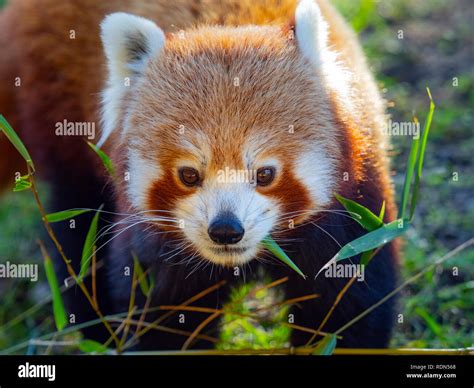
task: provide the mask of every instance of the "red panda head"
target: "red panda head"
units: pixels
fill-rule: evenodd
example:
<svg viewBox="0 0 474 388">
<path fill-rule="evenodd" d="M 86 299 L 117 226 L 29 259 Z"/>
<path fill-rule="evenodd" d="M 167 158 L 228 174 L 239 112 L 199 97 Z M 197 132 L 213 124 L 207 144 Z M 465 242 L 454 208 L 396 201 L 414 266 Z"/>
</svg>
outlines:
<svg viewBox="0 0 474 388">
<path fill-rule="evenodd" d="M 167 37 L 152 21 L 122 13 L 109 15 L 102 24 L 102 36 L 109 67 L 109 80 L 103 95 L 103 133 L 99 146 L 111 135 L 124 151 L 124 169 L 131 175 L 125 191 L 134 210 L 161 220 L 161 229 L 177 231 L 184 238 L 185 246 L 203 258 L 222 265 L 237 265 L 245 263 L 258 255 L 262 239 L 273 232 L 297 226 L 328 206 L 336 189 L 341 150 L 332 112 L 331 95 L 342 92 L 337 90 L 343 75 L 326 45 L 326 25 L 315 3 L 310 0 L 303 0 L 297 8 L 295 20 L 295 39 L 281 28 L 272 26 L 215 27 L 205 26 Z"/>
</svg>

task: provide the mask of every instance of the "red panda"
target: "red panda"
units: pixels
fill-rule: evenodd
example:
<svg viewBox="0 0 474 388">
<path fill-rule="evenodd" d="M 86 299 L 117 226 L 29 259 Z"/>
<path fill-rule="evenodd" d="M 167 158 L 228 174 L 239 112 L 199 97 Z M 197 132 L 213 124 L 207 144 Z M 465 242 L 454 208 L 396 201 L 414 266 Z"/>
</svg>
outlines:
<svg viewBox="0 0 474 388">
<path fill-rule="evenodd" d="M 317 292 L 321 297 L 291 309 L 294 325 L 316 329 L 348 279 L 315 277 L 316 272 L 346 243 L 363 234 L 362 228 L 348 216 L 334 198 L 335 193 L 354 199 L 375 211 L 386 201 L 386 220 L 393 218 L 395 209 L 383 133 L 384 105 L 354 34 L 326 0 L 248 0 L 106 1 L 11 0 L 0 16 L 0 44 L 5 56 L 0 60 L 1 112 L 18 131 L 36 161 L 38 173 L 52 186 L 51 211 L 82 207 L 97 208 L 104 202 L 106 211 L 116 214 L 114 234 L 99 247 L 104 266 L 99 275 L 101 308 L 113 312 L 127 310 L 131 278 L 124 275 L 124 268 L 133 266 L 132 253 L 156 276 L 153 305 L 179 304 L 222 279 L 236 283 L 234 267 L 262 265 L 273 277 L 289 276 L 285 286 L 289 298 Z M 354 283 L 323 329 L 333 332 L 395 287 L 398 266 L 396 248 L 391 244 L 380 251 L 365 272 L 365 284 Z M 341 347 L 387 347 L 393 323 L 394 303 L 392 299 L 342 334 Z M 62 122 L 93 123 L 98 130 L 97 143 L 111 157 L 116 169 L 116 180 L 110 181 L 95 154 L 80 137 L 58 135 L 55 125 Z M 77 269 L 90 217 L 82 217 L 75 230 L 55 224 L 55 230 Z M 262 241 L 269 234 L 282 244 L 307 277 L 305 281 L 285 267 L 266 262 Z M 141 339 L 140 348 L 179 348 L 187 338 L 173 333 L 151 332 Z M 69 310 L 82 322 L 95 317 L 77 292 L 70 296 Z M 185 324 L 172 317 L 162 324 L 191 333 L 207 315 L 190 312 Z M 15 166 L 11 147 L 2 138 L 0 147 L 9 163 L 2 166 L 2 176 L 14 180 Z M 225 302 L 225 290 L 199 299 L 200 305 L 215 307 Z M 291 337 L 293 346 L 304 345 L 312 333 L 296 329 Z M 98 339 L 103 334 L 98 328 L 86 334 Z M 66 272 L 58 260 L 58 272 L 64 279 Z M 210 346 L 204 341 L 198 341 L 197 347 Z M 244 172 L 244 179 L 230 179 Z M 159 313 L 146 315 L 150 321 Z"/>
</svg>

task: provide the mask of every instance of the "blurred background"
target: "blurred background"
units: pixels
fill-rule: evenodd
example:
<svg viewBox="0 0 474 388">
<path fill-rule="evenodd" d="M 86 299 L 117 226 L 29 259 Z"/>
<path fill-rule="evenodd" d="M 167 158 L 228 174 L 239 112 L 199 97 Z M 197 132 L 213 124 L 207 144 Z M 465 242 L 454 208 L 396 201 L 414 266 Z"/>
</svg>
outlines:
<svg viewBox="0 0 474 388">
<path fill-rule="evenodd" d="M 425 88 L 430 87 L 436 107 L 426 154 L 424 172 L 414 231 L 404 239 L 402 279 L 408 278 L 442 255 L 473 236 L 474 226 L 474 171 L 473 166 L 474 144 L 474 6 L 470 0 L 350 0 L 332 0 L 358 34 L 370 64 L 388 103 L 393 122 L 412 121 L 414 114 L 422 124 L 430 104 Z M 468 249 L 402 291 L 399 309 L 405 320 L 397 324 L 391 347 L 452 348 L 474 346 L 474 251 Z M 18 280 L 0 280 L 0 350 L 9 348 L 24 341 L 55 330 L 48 297 L 49 289 L 44 277 L 37 283 Z M 43 229 L 30 192 L 10 193 L 0 199 L 0 260 L 14 262 L 42 262 L 36 240 Z M 287 317 L 286 308 L 270 309 L 259 314 L 258 322 L 229 314 L 224 319 L 225 324 L 218 347 L 222 349 L 282 347 L 286 345 L 290 329 L 280 323 Z M 255 313 L 256 306 L 271 305 L 281 297 L 278 287 L 254 293 L 255 283 L 234 290 L 235 311 L 241 313 Z M 392 166 L 397 193 L 401 191 L 411 139 L 404 136 L 392 137 Z M 11 350 L 20 353 L 42 353 L 46 350 L 30 345 Z M 453 267 L 459 267 L 459 275 L 453 276 Z M 44 195 L 49 188 L 41 185 L 41 191 Z M 0 0 L 1 8 L 6 0 Z M 65 348 L 58 351 L 71 351 Z"/>
</svg>

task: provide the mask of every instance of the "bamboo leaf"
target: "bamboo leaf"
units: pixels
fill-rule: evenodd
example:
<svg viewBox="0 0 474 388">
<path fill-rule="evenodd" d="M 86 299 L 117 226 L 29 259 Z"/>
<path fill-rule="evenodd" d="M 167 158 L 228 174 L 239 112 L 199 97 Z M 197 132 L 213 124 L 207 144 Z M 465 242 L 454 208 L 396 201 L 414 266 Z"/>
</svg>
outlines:
<svg viewBox="0 0 474 388">
<path fill-rule="evenodd" d="M 361 255 L 360 264 L 365 266 L 366 265 L 372 260 L 375 249 L 373 249 L 365 252 Z M 383 221 L 384 215 L 385 215 L 386 203 L 387 202 L 383 201 L 381 209 L 379 214 L 379 218 Z"/>
<path fill-rule="evenodd" d="M 273 255 L 291 268 L 301 276 L 306 279 L 306 276 L 302 272 L 296 265 L 286 254 L 274 240 L 268 235 L 262 242 L 263 246 L 270 251 Z"/>
<path fill-rule="evenodd" d="M 370 262 L 372 258 L 372 254 L 374 253 L 375 249 L 371 249 L 373 250 L 366 251 L 362 253 L 360 261 L 360 264 L 365 266 L 366 265 Z"/>
<path fill-rule="evenodd" d="M 148 296 L 151 289 L 142 267 L 141 266 L 137 257 L 133 252 L 132 254 L 134 261 L 134 270 L 136 273 L 137 279 L 139 283 L 140 288 L 142 292 L 145 296 Z"/>
<path fill-rule="evenodd" d="M 368 233 L 365 235 L 360 237 L 345 245 L 335 256 L 337 261 L 354 256 L 363 252 L 376 248 L 389 242 L 403 234 L 407 231 L 410 226 L 409 222 L 405 220 L 397 220 L 384 225 L 380 228 Z"/>
<path fill-rule="evenodd" d="M 154 290 L 156 281 L 154 275 L 153 277 L 153 273 L 150 273 L 149 276 L 149 291 L 150 293 Z M 147 296 L 149 296 L 148 294 Z"/>
<path fill-rule="evenodd" d="M 9 140 L 14 146 L 24 159 L 34 172 L 35 169 L 33 162 L 31 157 L 23 143 L 17 134 L 7 121 L 3 115 L 0 115 L 0 129 L 4 132 L 6 136 Z"/>
<path fill-rule="evenodd" d="M 46 220 L 51 223 L 59 222 L 62 221 L 73 218 L 81 214 L 91 211 L 93 209 L 82 209 L 78 210 L 67 210 L 48 214 L 46 217 Z"/>
<path fill-rule="evenodd" d="M 82 340 L 79 344 L 79 349 L 84 353 L 95 353 L 99 354 L 104 353 L 107 351 L 107 347 L 97 341 L 86 339 L 87 340 Z"/>
<path fill-rule="evenodd" d="M 427 88 L 427 92 L 430 100 L 430 106 L 428 115 L 425 121 L 419 153 L 419 155 L 416 169 L 417 173 L 415 177 L 415 182 L 413 191 L 412 195 L 410 211 L 410 220 L 412 220 L 414 216 L 416 205 L 418 200 L 419 190 L 422 174 L 424 157 L 429 133 L 435 108 L 435 105 L 430 92 L 430 88 Z"/>
<path fill-rule="evenodd" d="M 113 164 L 110 159 L 108 155 L 94 144 L 90 142 L 86 142 L 94 152 L 98 155 L 107 171 L 111 177 L 115 177 L 115 170 Z"/>
<path fill-rule="evenodd" d="M 352 200 L 343 197 L 335 193 L 336 198 L 359 224 L 367 230 L 372 231 L 382 226 L 384 222 L 378 216 L 373 213 L 367 208 L 363 206 Z"/>
<path fill-rule="evenodd" d="M 87 234 L 85 242 L 83 248 L 81 260 L 81 265 L 78 280 L 81 281 L 86 273 L 91 263 L 91 259 L 95 249 L 94 246 L 97 235 L 98 223 L 100 214 L 100 210 L 101 210 L 103 206 L 101 206 L 96 213 L 93 218 Z"/>
<path fill-rule="evenodd" d="M 67 325 L 67 316 L 58 282 L 52 261 L 47 253 L 43 250 L 43 252 L 46 275 L 51 292 L 52 296 L 53 310 L 54 318 L 57 329 L 60 331 Z"/>
<path fill-rule="evenodd" d="M 400 206 L 398 218 L 405 218 L 406 209 L 408 202 L 410 189 L 413 176 L 416 165 L 417 157 L 419 149 L 420 142 L 419 136 L 417 139 L 413 138 L 406 171 L 405 175 L 405 179 L 402 194 L 401 204 Z"/>
<path fill-rule="evenodd" d="M 13 192 L 18 192 L 26 190 L 31 188 L 32 185 L 30 180 L 29 179 L 29 175 L 24 175 L 26 176 L 22 176 L 15 180 L 15 185 L 13 189 Z"/>
<path fill-rule="evenodd" d="M 313 355 L 332 355 L 336 347 L 337 341 L 336 335 L 332 334 L 327 334 L 322 340 L 318 342 L 314 350 Z"/>
<path fill-rule="evenodd" d="M 385 199 L 382 204 L 382 205 L 379 216 L 380 220 L 382 220 L 383 223 L 383 219 L 385 214 L 386 204 Z"/>
<path fill-rule="evenodd" d="M 321 268 L 316 275 L 317 278 L 321 272 L 325 270 L 333 264 L 338 261 L 355 256 L 362 253 L 376 248 L 383 245 L 404 234 L 411 226 L 407 220 L 398 219 L 362 236 L 352 241 L 341 248 L 338 253 Z"/>
<path fill-rule="evenodd" d="M 150 286 L 149 293 L 147 296 L 151 296 L 150 295 L 153 291 L 155 288 L 156 281 L 152 271 L 148 276 L 148 281 Z"/>
</svg>

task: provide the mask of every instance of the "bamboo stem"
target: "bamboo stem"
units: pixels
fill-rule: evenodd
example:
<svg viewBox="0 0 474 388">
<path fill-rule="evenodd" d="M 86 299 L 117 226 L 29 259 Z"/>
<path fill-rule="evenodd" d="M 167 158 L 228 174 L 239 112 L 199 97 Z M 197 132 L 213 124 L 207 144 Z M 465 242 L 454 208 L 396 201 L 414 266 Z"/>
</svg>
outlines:
<svg viewBox="0 0 474 388">
<path fill-rule="evenodd" d="M 93 299 L 84 284 L 78 278 L 71 264 L 71 262 L 64 253 L 62 246 L 57 239 L 55 234 L 47 218 L 47 215 L 39 196 L 33 174 L 34 173 L 28 164 L 28 172 L 31 185 L 31 190 L 41 215 L 43 223 L 49 235 L 65 264 L 68 272 L 80 288 L 91 305 L 93 309 L 103 324 L 112 336 L 117 344 L 119 344 L 119 340 L 99 309 L 95 304 Z"/>
</svg>

